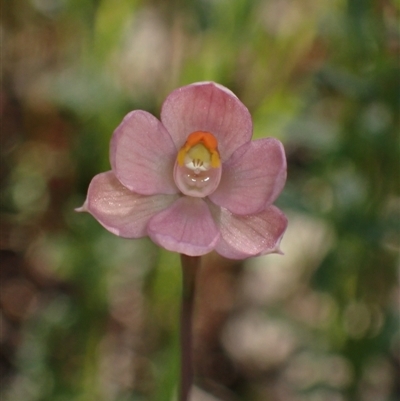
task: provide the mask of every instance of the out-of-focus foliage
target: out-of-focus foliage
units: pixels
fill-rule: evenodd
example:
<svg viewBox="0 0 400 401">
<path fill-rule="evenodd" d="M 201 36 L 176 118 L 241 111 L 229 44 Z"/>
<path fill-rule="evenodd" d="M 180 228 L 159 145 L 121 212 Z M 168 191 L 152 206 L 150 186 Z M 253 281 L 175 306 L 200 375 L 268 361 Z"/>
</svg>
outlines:
<svg viewBox="0 0 400 401">
<path fill-rule="evenodd" d="M 109 169 L 108 145 L 112 132 L 129 110 L 140 108 L 158 115 L 162 101 L 173 88 L 196 81 L 214 80 L 232 89 L 248 107 L 254 117 L 254 137 L 275 136 L 284 142 L 288 159 L 288 183 L 278 203 L 289 216 L 289 228 L 282 245 L 285 256 L 272 255 L 237 264 L 214 255 L 205 258 L 198 284 L 195 354 L 198 382 L 195 400 L 298 401 L 397 401 L 400 396 L 399 270 L 400 178 L 399 108 L 400 82 L 399 2 L 394 0 L 304 0 L 6 0 L 2 1 L 1 173 L 1 352 L 0 356 L 1 396 L 3 401 L 165 401 L 173 399 L 178 378 L 178 324 L 180 284 L 179 257 L 159 250 L 146 239 L 133 241 L 113 237 L 89 216 L 72 211 L 83 203 L 88 183 L 95 174 Z"/>
</svg>

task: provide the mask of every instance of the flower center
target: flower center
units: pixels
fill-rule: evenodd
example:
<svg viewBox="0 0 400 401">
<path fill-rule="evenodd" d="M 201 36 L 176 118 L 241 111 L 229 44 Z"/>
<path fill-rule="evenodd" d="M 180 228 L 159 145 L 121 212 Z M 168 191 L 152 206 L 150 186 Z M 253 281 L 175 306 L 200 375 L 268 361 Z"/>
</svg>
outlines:
<svg viewBox="0 0 400 401">
<path fill-rule="evenodd" d="M 174 170 L 174 177 L 176 184 L 181 191 L 186 195 L 197 197 L 204 197 L 212 193 L 217 187 L 220 181 L 221 175 L 221 163 L 218 148 L 218 143 L 216 138 L 210 132 L 196 131 L 189 135 L 185 143 L 179 151 L 177 157 Z"/>
</svg>

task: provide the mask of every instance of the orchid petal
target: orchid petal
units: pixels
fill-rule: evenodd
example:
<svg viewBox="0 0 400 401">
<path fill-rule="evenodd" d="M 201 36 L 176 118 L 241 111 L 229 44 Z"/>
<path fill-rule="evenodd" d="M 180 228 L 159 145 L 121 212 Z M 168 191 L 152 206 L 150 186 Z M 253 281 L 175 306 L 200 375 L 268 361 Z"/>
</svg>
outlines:
<svg viewBox="0 0 400 401">
<path fill-rule="evenodd" d="M 183 196 L 176 201 L 168 208 L 155 215 L 149 222 L 148 227 L 148 233 L 151 239 L 157 244 L 169 250 L 192 256 L 199 256 L 210 252 L 215 246 L 219 238 L 219 231 L 212 217 L 208 206 L 202 199 Z"/>
<path fill-rule="evenodd" d="M 112 171 L 95 175 L 89 186 L 87 198 L 81 211 L 87 211 L 91 214 L 109 231 L 116 235 L 127 238 L 139 238 L 147 235 L 146 226 L 150 218 L 173 203 L 177 199 L 178 195 L 161 195 L 145 196 L 134 193 L 129 190 L 120 183 Z"/>
<path fill-rule="evenodd" d="M 137 110 L 128 114 L 114 132 L 110 146 L 110 160 L 113 171 L 120 182 L 125 186 L 132 191 L 142 195 L 169 194 L 177 193 L 178 191 L 173 179 L 173 169 L 177 151 L 169 134 L 160 122 L 148 112 Z"/>
<path fill-rule="evenodd" d="M 215 250 L 223 256 L 232 259 L 242 259 L 269 253 L 281 253 L 279 248 L 280 242 L 287 226 L 287 219 L 283 213 L 276 206 L 270 206 L 260 213 L 245 216 L 235 215 L 231 213 L 226 209 L 222 208 L 214 215 L 219 224 L 221 236 L 219 241 L 216 246 Z"/>
<path fill-rule="evenodd" d="M 223 166 L 221 180 L 217 189 L 209 197 L 213 203 L 228 209 L 233 213 L 242 215 L 256 213 L 273 203 L 282 190 L 286 180 L 286 159 L 284 150 L 281 142 L 273 138 L 264 138 L 246 144 L 239 148 Z"/>
<path fill-rule="evenodd" d="M 166 98 L 161 111 L 161 120 L 171 136 L 178 150 L 183 146 L 189 134 L 198 131 L 210 132 L 216 137 L 222 162 L 228 159 L 235 150 L 243 144 L 251 140 L 252 132 L 252 121 L 250 113 L 240 100 L 227 88 L 212 82 L 201 82 L 182 87 L 174 91 Z"/>
</svg>

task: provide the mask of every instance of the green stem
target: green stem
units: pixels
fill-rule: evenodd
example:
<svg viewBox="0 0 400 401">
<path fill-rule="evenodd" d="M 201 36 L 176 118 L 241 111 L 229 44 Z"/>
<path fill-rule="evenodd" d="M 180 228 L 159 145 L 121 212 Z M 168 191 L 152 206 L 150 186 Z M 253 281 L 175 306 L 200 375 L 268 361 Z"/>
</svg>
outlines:
<svg viewBox="0 0 400 401">
<path fill-rule="evenodd" d="M 201 257 L 193 257 L 181 254 L 182 276 L 182 292 L 181 315 L 180 340 L 181 342 L 181 371 L 180 394 L 179 401 L 188 401 L 191 387 L 193 382 L 193 370 L 192 347 L 192 328 L 193 312 L 195 289 L 195 284 L 196 274 L 200 266 Z"/>
</svg>

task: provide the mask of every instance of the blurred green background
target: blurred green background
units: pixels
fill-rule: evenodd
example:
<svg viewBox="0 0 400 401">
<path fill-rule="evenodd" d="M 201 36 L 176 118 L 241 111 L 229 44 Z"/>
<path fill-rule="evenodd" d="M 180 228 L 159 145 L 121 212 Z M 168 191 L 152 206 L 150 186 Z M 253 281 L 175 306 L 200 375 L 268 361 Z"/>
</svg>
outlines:
<svg viewBox="0 0 400 401">
<path fill-rule="evenodd" d="M 234 263 L 212 254 L 205 257 L 199 278 L 195 332 L 195 358 L 198 384 L 193 401 L 400 401 L 399 259 L 400 189 L 399 98 L 399 22 L 400 4 L 398 0 L 30 0 L 1 0 L 2 61 L 1 112 L 1 311 L 0 352 L 1 400 L 10 401 L 171 401 L 177 389 L 179 352 L 178 331 L 180 272 L 178 256 L 158 249 L 147 239 L 134 241 L 117 238 L 103 229 L 92 217 L 72 211 L 83 203 L 91 177 L 109 168 L 108 149 L 111 133 L 129 110 L 144 109 L 158 116 L 163 99 L 176 87 L 196 81 L 213 80 L 232 89 L 254 115 L 254 137 L 275 136 L 284 143 L 288 160 L 288 183 L 277 203 L 289 216 L 289 227 L 281 246 L 286 256 L 273 255 Z"/>
</svg>

